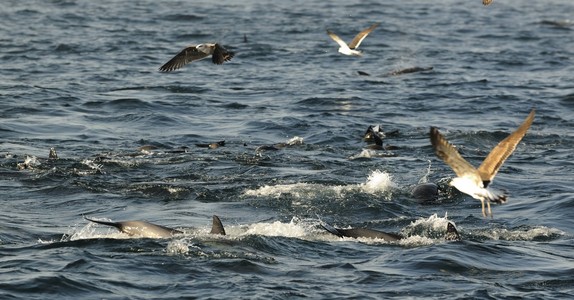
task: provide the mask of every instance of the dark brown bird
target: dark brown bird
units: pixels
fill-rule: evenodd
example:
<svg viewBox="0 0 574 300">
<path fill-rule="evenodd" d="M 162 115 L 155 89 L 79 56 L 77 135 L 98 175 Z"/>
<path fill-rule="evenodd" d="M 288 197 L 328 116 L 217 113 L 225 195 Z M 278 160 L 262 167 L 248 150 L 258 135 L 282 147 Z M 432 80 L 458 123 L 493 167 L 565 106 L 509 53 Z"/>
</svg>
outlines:
<svg viewBox="0 0 574 300">
<path fill-rule="evenodd" d="M 181 68 L 187 64 L 197 60 L 200 60 L 206 58 L 211 55 L 213 63 L 219 65 L 231 60 L 234 57 L 235 53 L 227 50 L 217 43 L 207 43 L 203 44 L 194 45 L 187 47 L 158 69 L 162 72 L 170 72 Z"/>
</svg>

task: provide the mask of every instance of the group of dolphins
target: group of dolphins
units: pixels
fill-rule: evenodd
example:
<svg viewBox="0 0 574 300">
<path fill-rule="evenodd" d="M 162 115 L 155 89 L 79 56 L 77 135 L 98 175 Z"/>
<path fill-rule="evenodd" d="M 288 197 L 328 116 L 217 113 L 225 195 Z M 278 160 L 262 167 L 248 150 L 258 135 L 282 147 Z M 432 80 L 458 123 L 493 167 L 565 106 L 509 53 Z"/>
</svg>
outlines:
<svg viewBox="0 0 574 300">
<path fill-rule="evenodd" d="M 133 237 L 144 238 L 168 238 L 183 234 L 185 233 L 179 230 L 147 222 L 143 221 L 124 221 L 116 222 L 97 220 L 83 216 L 86 220 L 100 224 L 114 227 L 121 232 Z M 360 238 L 365 238 L 378 239 L 391 242 L 400 240 L 406 237 L 399 234 L 385 232 L 377 230 L 365 228 L 354 228 L 346 229 L 336 228 L 322 221 L 320 226 L 328 232 L 339 237 Z M 212 221 L 212 226 L 210 234 L 219 235 L 226 235 L 224 227 L 219 217 L 213 214 Z M 444 237 L 446 240 L 457 241 L 461 239 L 456 227 L 450 222 L 447 223 L 447 232 Z"/>
<path fill-rule="evenodd" d="M 436 155 L 451 167 L 457 175 L 449 184 L 458 190 L 482 202 L 482 216 L 492 215 L 490 203 L 504 203 L 507 199 L 507 192 L 490 189 L 489 185 L 506 159 L 510 156 L 524 136 L 534 120 L 535 110 L 533 109 L 523 123 L 505 139 L 498 143 L 477 169 L 461 156 L 453 145 L 448 142 L 435 127 L 430 127 L 430 140 Z M 97 220 L 85 217 L 88 221 L 115 227 L 120 231 L 131 236 L 153 238 L 163 238 L 184 233 L 178 230 L 142 221 L 131 221 L 113 222 Z M 381 239 L 387 241 L 395 241 L 405 238 L 400 235 L 367 228 L 354 228 L 346 229 L 336 228 L 322 221 L 320 226 L 328 232 L 340 237 Z M 218 216 L 214 215 L 213 218 L 211 234 L 225 235 L 225 230 Z M 454 225 L 449 222 L 446 231 L 445 240 L 460 240 L 460 236 Z M 370 126 L 365 135 L 374 139 L 377 145 L 382 146 L 382 140 L 379 132 Z M 435 193 L 434 187 L 430 184 L 418 185 L 419 191 L 412 192 L 422 195 Z M 485 201 L 488 208 L 488 215 L 485 209 Z"/>
</svg>

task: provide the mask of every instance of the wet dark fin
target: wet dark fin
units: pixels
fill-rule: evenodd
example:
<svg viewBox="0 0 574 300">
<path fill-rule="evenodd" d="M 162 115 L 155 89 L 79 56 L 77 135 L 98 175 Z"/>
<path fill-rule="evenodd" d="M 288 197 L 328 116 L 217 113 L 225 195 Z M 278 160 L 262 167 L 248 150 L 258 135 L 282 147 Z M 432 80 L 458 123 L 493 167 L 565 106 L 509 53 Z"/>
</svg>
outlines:
<svg viewBox="0 0 574 300">
<path fill-rule="evenodd" d="M 227 50 L 218 44 L 215 44 L 214 49 L 212 56 L 212 62 L 215 64 L 222 64 L 227 61 L 229 61 L 234 57 L 235 53 Z"/>
<path fill-rule="evenodd" d="M 370 74 L 366 72 L 362 71 L 357 71 L 358 74 L 362 76 L 370 76 Z"/>
<path fill-rule="evenodd" d="M 344 236 L 339 230 L 332 226 L 323 222 L 319 225 L 321 225 L 321 227 L 330 233 L 335 235 L 339 237 L 343 237 Z"/>
<path fill-rule="evenodd" d="M 447 232 L 445 236 L 445 239 L 451 241 L 460 241 L 461 239 L 461 238 L 455 226 L 450 221 L 447 225 Z"/>
<path fill-rule="evenodd" d="M 218 216 L 214 215 L 213 214 L 212 228 L 210 234 L 213 234 L 226 235 L 225 230 Z"/>
<path fill-rule="evenodd" d="M 56 151 L 55 148 L 51 147 L 53 148 L 50 148 L 49 155 L 49 159 L 58 159 L 58 156 Z"/>
<path fill-rule="evenodd" d="M 104 225 L 111 226 L 116 228 L 120 231 L 122 231 L 122 225 L 118 223 L 114 222 L 103 221 L 91 219 L 87 217 L 84 216 L 84 220 L 85 219 L 92 222 Z"/>
<path fill-rule="evenodd" d="M 378 146 L 383 146 L 383 142 L 381 138 L 378 134 L 378 133 L 374 131 L 373 127 L 370 127 L 371 133 L 375 143 Z"/>
<path fill-rule="evenodd" d="M 370 124 L 368 128 L 362 137 L 366 140 L 371 140 L 373 139 L 372 134 L 373 136 L 373 126 L 371 125 Z"/>
</svg>

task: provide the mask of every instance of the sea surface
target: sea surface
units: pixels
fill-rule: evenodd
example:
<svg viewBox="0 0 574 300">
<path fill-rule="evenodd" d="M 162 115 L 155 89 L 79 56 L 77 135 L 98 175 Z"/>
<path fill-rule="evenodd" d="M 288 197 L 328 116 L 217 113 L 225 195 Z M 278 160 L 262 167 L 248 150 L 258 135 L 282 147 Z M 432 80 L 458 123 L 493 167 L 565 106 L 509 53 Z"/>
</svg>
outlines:
<svg viewBox="0 0 574 300">
<path fill-rule="evenodd" d="M 0 299 L 460 299 L 567 299 L 574 295 L 574 3 L 570 0 L 526 1 L 496 1 L 484 7 L 479 0 L 413 1 L 165 1 L 3 0 L 0 11 Z M 428 128 L 435 126 L 477 167 L 492 148 L 520 125 L 533 108 L 537 116 L 525 137 L 499 171 L 491 187 L 508 191 L 508 203 L 492 206 L 493 218 L 482 216 L 480 202 L 447 185 L 455 173 L 432 152 Z M 157 69 L 189 44 L 217 42 L 237 54 L 231 61 L 216 66 L 207 58 L 166 74 Z M 170 238 L 139 238 L 87 221 L 84 217 L 110 221 L 143 220 L 185 232 Z M 377 21 L 381 24 L 360 45 L 363 57 L 343 56 L 325 31 L 330 29 L 346 41 Z M 400 241 L 335 236 L 322 229 L 321 221 L 340 228 L 368 228 L 404 235 Z M 437 200 L 421 201 L 410 194 L 418 183 L 436 183 L 441 189 Z M 368 127 L 377 125 L 385 132 L 384 150 L 370 150 L 363 136 Z M 227 236 L 209 234 L 213 214 L 221 217 Z M 450 242 L 444 238 L 448 221 L 455 224 L 463 240 Z M 396 75 L 397 71 L 414 67 L 433 69 Z M 214 149 L 197 146 L 221 141 L 226 144 Z M 57 152 L 57 159 L 49 157 L 51 147 Z"/>
</svg>

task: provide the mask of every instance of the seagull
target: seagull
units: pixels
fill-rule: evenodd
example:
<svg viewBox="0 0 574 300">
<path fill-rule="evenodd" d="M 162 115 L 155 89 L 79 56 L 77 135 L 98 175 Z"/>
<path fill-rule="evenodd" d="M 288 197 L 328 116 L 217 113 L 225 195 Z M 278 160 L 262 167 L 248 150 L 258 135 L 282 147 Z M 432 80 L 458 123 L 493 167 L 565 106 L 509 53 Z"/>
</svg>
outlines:
<svg viewBox="0 0 574 300">
<path fill-rule="evenodd" d="M 378 27 L 380 23 L 376 23 L 357 34 L 353 40 L 347 45 L 341 38 L 331 31 L 327 29 L 327 34 L 336 42 L 341 46 L 337 51 L 345 55 L 358 56 L 362 55 L 361 51 L 356 50 L 367 35 L 377 27 Z"/>
<path fill-rule="evenodd" d="M 187 47 L 158 69 L 162 72 L 170 72 L 178 69 L 191 62 L 203 59 L 211 55 L 212 57 L 212 62 L 219 65 L 231 60 L 234 57 L 235 53 L 227 50 L 217 43 L 205 43 Z"/>
<path fill-rule="evenodd" d="M 483 0 L 482 3 L 482 4 L 486 6 L 491 4 L 493 0 Z"/>
<path fill-rule="evenodd" d="M 444 138 L 435 127 L 430 127 L 430 140 L 437 156 L 452 168 L 458 177 L 454 178 L 449 184 L 460 191 L 469 195 L 476 199 L 480 200 L 482 204 L 482 213 L 484 217 L 488 217 L 485 211 L 485 200 L 488 207 L 488 213 L 492 217 L 490 202 L 499 203 L 505 203 L 508 195 L 503 191 L 495 191 L 487 188 L 490 182 L 492 182 L 498 171 L 504 162 L 513 152 L 518 144 L 525 135 L 533 121 L 535 114 L 534 108 L 519 128 L 503 140 L 494 148 L 477 169 L 464 159 L 458 152 L 455 147 Z"/>
</svg>

